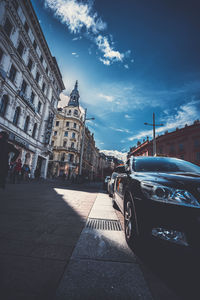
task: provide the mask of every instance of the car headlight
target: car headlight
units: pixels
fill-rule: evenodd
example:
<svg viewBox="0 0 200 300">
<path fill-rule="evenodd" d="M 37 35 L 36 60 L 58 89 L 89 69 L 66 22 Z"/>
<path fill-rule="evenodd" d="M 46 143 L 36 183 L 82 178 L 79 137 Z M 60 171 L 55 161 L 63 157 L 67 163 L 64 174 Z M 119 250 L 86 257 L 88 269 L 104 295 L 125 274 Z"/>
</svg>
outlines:
<svg viewBox="0 0 200 300">
<path fill-rule="evenodd" d="M 180 205 L 194 207 L 200 207 L 200 204 L 196 198 L 189 192 L 185 190 L 177 189 L 164 186 L 150 183 L 151 182 L 142 182 L 141 184 L 142 192 L 150 199 L 156 201 Z"/>
</svg>

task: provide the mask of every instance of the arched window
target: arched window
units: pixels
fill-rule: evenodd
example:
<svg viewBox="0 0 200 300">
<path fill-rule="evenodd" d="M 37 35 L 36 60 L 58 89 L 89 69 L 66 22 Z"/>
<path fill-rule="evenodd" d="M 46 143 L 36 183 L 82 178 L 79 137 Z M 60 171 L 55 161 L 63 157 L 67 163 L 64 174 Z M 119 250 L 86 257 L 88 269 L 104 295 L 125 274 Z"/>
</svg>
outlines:
<svg viewBox="0 0 200 300">
<path fill-rule="evenodd" d="M 64 162 L 65 160 L 65 153 L 62 153 L 61 157 L 61 161 Z"/>
<path fill-rule="evenodd" d="M 68 154 L 68 158 L 69 162 L 73 162 L 74 160 L 74 155 L 72 154 Z"/>
<path fill-rule="evenodd" d="M 37 123 L 35 123 L 33 129 L 32 133 L 32 137 L 35 138 L 35 136 L 37 128 Z"/>
<path fill-rule="evenodd" d="M 6 95 L 5 94 L 2 98 L 0 106 L 0 115 L 4 117 L 7 109 L 8 101 L 8 96 Z"/>
<path fill-rule="evenodd" d="M 18 106 L 15 111 L 14 117 L 13 119 L 13 123 L 16 127 L 18 124 L 20 113 L 20 107 Z"/>
<path fill-rule="evenodd" d="M 27 132 L 30 119 L 29 115 L 28 117 L 27 115 L 24 125 L 24 132 Z"/>
</svg>

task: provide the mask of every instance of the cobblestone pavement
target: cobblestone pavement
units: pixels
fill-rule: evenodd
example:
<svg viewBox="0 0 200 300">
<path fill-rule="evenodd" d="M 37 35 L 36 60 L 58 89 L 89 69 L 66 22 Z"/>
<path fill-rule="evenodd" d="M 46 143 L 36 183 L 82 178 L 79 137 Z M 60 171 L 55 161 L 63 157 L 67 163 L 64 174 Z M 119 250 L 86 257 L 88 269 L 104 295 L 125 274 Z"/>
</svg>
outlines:
<svg viewBox="0 0 200 300">
<path fill-rule="evenodd" d="M 99 185 L 87 186 L 80 185 L 77 189 L 74 185 L 66 187 L 65 183 L 53 182 L 38 183 L 33 182 L 12 185 L 8 184 L 5 191 L 0 190 L 0 299 L 5 300 L 28 300 L 37 299 L 46 300 L 53 299 L 57 287 L 81 232 L 85 225 L 86 220 L 96 198 L 99 189 Z"/>
</svg>

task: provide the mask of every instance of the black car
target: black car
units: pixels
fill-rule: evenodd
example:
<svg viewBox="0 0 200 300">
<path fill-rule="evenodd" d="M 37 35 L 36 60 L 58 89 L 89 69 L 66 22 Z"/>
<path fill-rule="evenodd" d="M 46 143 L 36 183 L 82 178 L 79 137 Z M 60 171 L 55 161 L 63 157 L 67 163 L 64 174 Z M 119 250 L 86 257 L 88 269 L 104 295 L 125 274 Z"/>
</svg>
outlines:
<svg viewBox="0 0 200 300">
<path fill-rule="evenodd" d="M 113 172 L 111 176 L 109 182 L 108 180 L 107 189 L 108 193 L 111 198 L 113 196 L 114 186 L 115 180 L 118 174 L 119 173 Z"/>
<path fill-rule="evenodd" d="M 115 183 L 113 199 L 113 206 L 120 209 L 124 216 L 125 237 L 128 244 L 134 246 L 138 242 L 153 236 L 155 238 L 171 242 L 179 245 L 200 247 L 200 167 L 186 161 L 174 158 L 162 157 L 131 157 L 127 162 L 122 173 L 118 174 Z"/>
</svg>

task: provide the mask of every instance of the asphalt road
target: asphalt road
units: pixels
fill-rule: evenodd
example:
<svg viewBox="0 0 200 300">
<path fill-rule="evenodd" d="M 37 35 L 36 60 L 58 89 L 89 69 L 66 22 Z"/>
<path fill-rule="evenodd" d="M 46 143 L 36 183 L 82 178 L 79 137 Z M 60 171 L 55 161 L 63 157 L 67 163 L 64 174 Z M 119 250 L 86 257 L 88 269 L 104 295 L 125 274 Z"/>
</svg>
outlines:
<svg viewBox="0 0 200 300">
<path fill-rule="evenodd" d="M 200 299 L 199 278 L 199 254 L 192 251 L 161 244 L 153 241 L 144 247 L 139 253 L 128 248 L 124 240 L 123 231 L 94 230 L 85 226 L 88 218 L 99 218 L 111 220 L 120 220 L 123 228 L 123 217 L 111 207 L 111 200 L 98 184 L 90 185 L 71 186 L 61 182 L 51 182 L 8 185 L 5 191 L 0 191 L 0 300 L 21 300 L 86 299 L 130 299 L 179 300 Z"/>
</svg>

